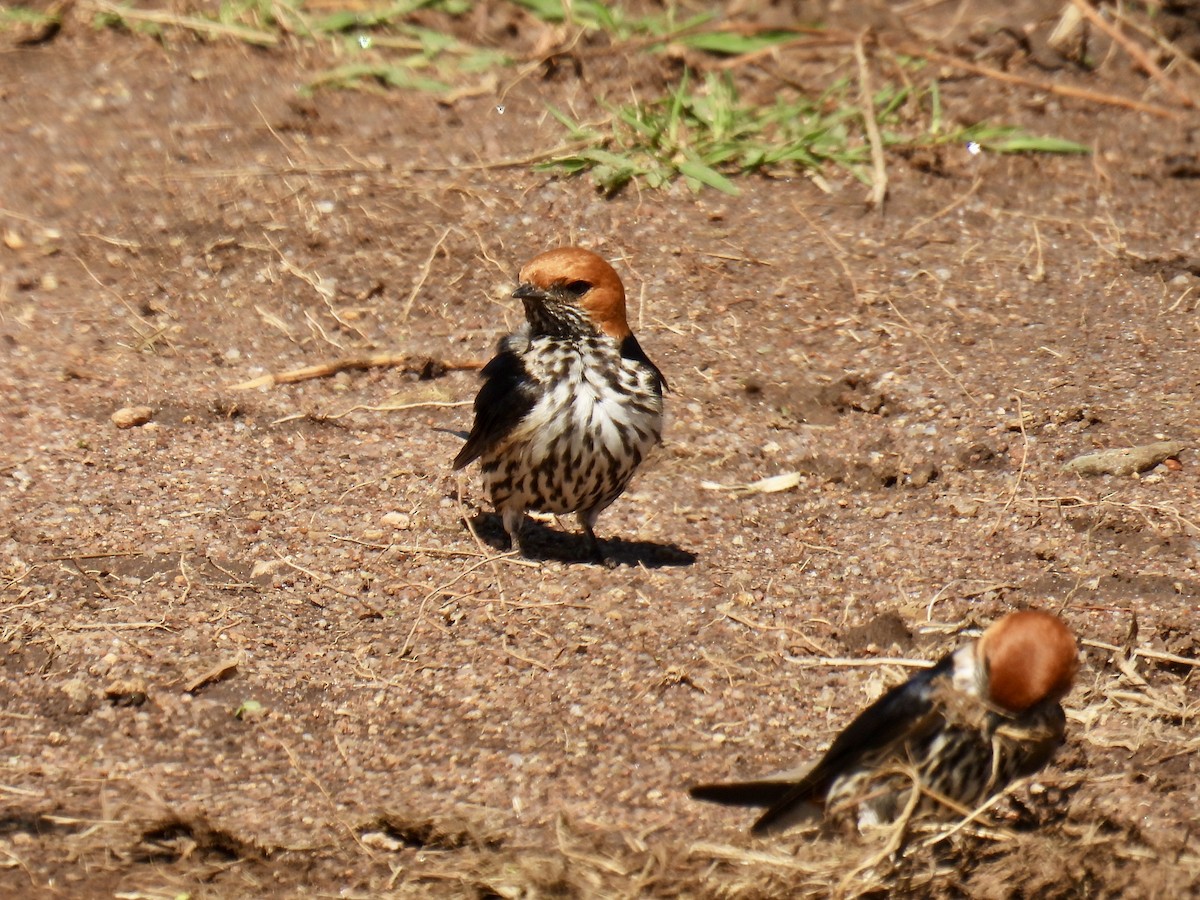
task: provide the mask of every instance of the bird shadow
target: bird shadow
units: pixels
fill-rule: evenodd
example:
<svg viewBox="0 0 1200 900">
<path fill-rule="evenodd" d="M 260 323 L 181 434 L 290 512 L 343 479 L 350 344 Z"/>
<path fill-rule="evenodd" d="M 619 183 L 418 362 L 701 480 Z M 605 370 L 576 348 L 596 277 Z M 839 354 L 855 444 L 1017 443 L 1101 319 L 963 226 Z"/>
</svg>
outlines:
<svg viewBox="0 0 1200 900">
<path fill-rule="evenodd" d="M 560 531 L 534 519 L 526 518 L 521 535 L 526 558 L 537 561 L 555 561 L 567 563 L 596 563 L 582 534 Z M 696 555 L 676 545 L 645 541 L 631 541 L 618 538 L 601 538 L 599 542 L 606 562 L 610 567 L 641 565 L 651 569 L 656 568 L 686 566 L 696 563 Z M 477 535 L 488 545 L 501 552 L 508 550 L 508 539 L 500 517 L 491 513 L 478 512 L 471 519 L 471 525 Z"/>
</svg>

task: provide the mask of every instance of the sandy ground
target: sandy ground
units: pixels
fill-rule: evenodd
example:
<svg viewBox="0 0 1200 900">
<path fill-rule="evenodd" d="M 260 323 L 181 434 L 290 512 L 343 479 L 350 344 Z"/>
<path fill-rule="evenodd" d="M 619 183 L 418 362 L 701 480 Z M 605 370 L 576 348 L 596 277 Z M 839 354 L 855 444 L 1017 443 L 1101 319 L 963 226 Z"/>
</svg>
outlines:
<svg viewBox="0 0 1200 900">
<path fill-rule="evenodd" d="M 963 146 L 889 155 L 890 199 L 882 213 L 864 211 L 862 184 L 830 171 L 826 191 L 802 174 L 740 180 L 741 196 L 628 190 L 606 201 L 588 183 L 512 165 L 564 139 L 545 103 L 598 117 L 597 95 L 656 89 L 667 76 L 654 58 L 596 53 L 548 72 L 535 66 L 496 93 L 442 103 L 420 93 L 297 92 L 324 65 L 317 52 L 95 31 L 78 16 L 52 41 L 0 51 L 0 603 L 2 731 L 0 890 L 63 896 L 780 896 L 784 895 L 1183 896 L 1200 888 L 1196 830 L 1200 527 L 1195 455 L 1189 450 L 1139 475 L 1080 477 L 1061 466 L 1083 452 L 1175 439 L 1193 447 L 1200 419 L 1200 208 L 1195 119 L 1116 52 L 1096 71 L 1045 69 L 1014 43 L 1003 65 L 1023 77 L 1144 100 L 1174 111 L 1166 118 L 946 69 L 945 108 L 962 121 L 982 115 L 1093 145 L 1093 156 L 972 156 Z M 881 658 L 933 659 L 1010 609 L 1029 606 L 1059 611 L 1084 642 L 1082 676 L 1068 700 L 1069 743 L 1044 773 L 955 834 L 914 830 L 897 853 L 869 838 L 748 837 L 749 815 L 690 802 L 685 786 L 811 760 L 861 707 L 911 670 Z M 619 567 L 587 565 L 572 523 L 543 522 L 532 534 L 537 560 L 505 559 L 475 472 L 451 473 L 482 363 L 521 311 L 509 295 L 523 260 L 571 241 L 611 258 L 627 284 L 634 330 L 672 385 L 666 443 L 597 526 Z M 746 92 L 854 72 L 844 45 L 735 69 Z M 252 378 L 376 353 L 400 363 L 241 390 Z M 963 57 L 1001 21 L 993 4 L 972 4 L 942 44 Z M 484 21 L 524 53 L 542 37 L 531 20 L 493 3 L 515 29 Z M 1003 13 L 1041 40 L 1051 24 L 1028 2 Z M 774 494 L 731 488 L 789 472 L 796 486 Z M 118 428 L 113 413 L 147 406 L 144 424 Z"/>
</svg>

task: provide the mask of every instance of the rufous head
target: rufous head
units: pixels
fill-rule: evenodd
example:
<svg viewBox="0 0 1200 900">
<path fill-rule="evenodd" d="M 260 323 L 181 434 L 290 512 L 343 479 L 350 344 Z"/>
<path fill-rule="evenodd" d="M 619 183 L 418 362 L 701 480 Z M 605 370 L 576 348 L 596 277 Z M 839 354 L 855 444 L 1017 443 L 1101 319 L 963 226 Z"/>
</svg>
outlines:
<svg viewBox="0 0 1200 900">
<path fill-rule="evenodd" d="M 1045 700 L 1058 700 L 1069 691 L 1078 667 L 1078 648 L 1073 634 L 1059 617 L 1043 611 L 1026 610 L 1009 614 L 988 628 L 978 642 L 977 653 L 988 673 L 988 699 L 998 707 L 1018 714 Z"/>
<path fill-rule="evenodd" d="M 564 247 L 542 253 L 530 260 L 520 271 L 518 287 L 513 296 L 524 301 L 527 317 L 533 325 L 561 326 L 568 329 L 582 315 L 594 330 L 620 340 L 633 334 L 627 322 L 624 287 L 615 270 L 597 254 L 579 247 Z"/>
</svg>

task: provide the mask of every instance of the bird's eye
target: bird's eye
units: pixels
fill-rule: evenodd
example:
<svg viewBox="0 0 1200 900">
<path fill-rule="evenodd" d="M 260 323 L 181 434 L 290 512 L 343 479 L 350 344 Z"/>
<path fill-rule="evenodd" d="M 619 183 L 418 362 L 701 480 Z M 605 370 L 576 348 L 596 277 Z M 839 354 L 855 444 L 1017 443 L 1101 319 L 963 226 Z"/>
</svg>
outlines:
<svg viewBox="0 0 1200 900">
<path fill-rule="evenodd" d="M 565 289 L 576 296 L 581 296 L 587 292 L 592 286 L 589 282 L 582 280 L 576 280 L 565 285 Z"/>
</svg>

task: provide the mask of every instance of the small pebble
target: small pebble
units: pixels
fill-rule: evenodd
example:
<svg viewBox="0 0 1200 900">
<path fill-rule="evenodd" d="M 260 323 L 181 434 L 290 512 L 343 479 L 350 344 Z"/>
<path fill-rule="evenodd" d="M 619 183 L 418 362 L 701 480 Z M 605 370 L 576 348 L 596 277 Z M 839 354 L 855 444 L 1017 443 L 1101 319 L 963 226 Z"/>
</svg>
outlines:
<svg viewBox="0 0 1200 900">
<path fill-rule="evenodd" d="M 114 425 L 121 429 L 125 429 L 146 424 L 152 418 L 154 411 L 151 407 L 145 406 L 127 407 L 118 410 L 112 414 L 111 419 Z"/>
<path fill-rule="evenodd" d="M 406 529 L 410 527 L 411 523 L 411 518 L 410 514 L 394 511 L 383 515 L 381 519 L 382 524 L 399 529 Z"/>
<path fill-rule="evenodd" d="M 104 690 L 106 698 L 116 706 L 141 706 L 147 698 L 145 681 L 139 678 L 131 678 L 129 679 L 116 679 L 106 686 Z"/>
</svg>

